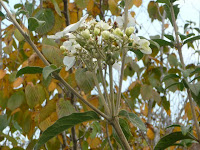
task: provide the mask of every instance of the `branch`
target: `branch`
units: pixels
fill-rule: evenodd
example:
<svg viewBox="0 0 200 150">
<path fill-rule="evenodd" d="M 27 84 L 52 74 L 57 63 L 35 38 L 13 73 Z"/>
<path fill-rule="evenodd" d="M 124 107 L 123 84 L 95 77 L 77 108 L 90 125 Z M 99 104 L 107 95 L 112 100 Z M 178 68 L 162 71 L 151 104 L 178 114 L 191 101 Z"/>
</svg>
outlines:
<svg viewBox="0 0 200 150">
<path fill-rule="evenodd" d="M 115 109 L 114 96 L 113 83 L 113 76 L 112 69 L 112 65 L 109 65 L 109 71 L 110 85 L 110 93 L 111 107 L 112 113 L 111 113 L 113 117 L 115 114 Z"/>
<path fill-rule="evenodd" d="M 118 115 L 120 107 L 121 99 L 121 94 L 122 86 L 123 78 L 124 74 L 125 62 L 127 51 L 125 48 L 123 49 L 122 50 L 122 60 L 121 73 L 119 83 L 119 90 L 117 95 L 116 108 L 115 115 Z M 124 12 L 125 14 L 124 18 L 125 16 L 124 21 L 124 30 L 125 32 L 128 22 L 128 12 L 129 0 L 125 0 L 125 8 Z"/>
<path fill-rule="evenodd" d="M 50 64 L 45 58 L 42 54 L 37 48 L 36 45 L 35 45 L 27 34 L 21 27 L 4 4 L 2 0 L 0 0 L 0 3 L 4 8 L 7 13 L 8 16 L 14 25 L 20 32 L 24 37 L 25 39 L 30 45 L 39 57 L 44 63 L 47 66 L 51 65 Z M 75 95 L 84 103 L 92 109 L 97 113 L 103 117 L 107 120 L 110 120 L 109 116 L 108 116 L 95 107 L 81 96 L 81 95 L 70 86 L 59 74 L 55 73 L 53 73 L 53 76 L 58 80 L 68 89 Z"/>
<path fill-rule="evenodd" d="M 178 33 L 178 28 L 176 23 L 174 11 L 172 2 L 171 4 L 170 2 L 170 6 L 172 21 L 175 33 L 177 46 L 180 59 L 183 69 L 185 70 L 185 66 L 182 53 L 182 49 L 180 48 L 182 48 L 180 44 Z M 187 91 L 187 92 L 191 108 L 193 118 L 194 122 L 194 124 L 196 128 L 198 139 L 199 143 L 200 141 L 200 134 L 199 123 L 198 123 L 195 111 L 195 109 L 191 94 L 191 92 L 188 88 Z M 185 79 L 186 81 L 188 80 L 186 79 Z"/>
<path fill-rule="evenodd" d="M 68 10 L 68 0 L 63 0 L 64 8 L 64 13 L 63 11 L 65 18 L 66 22 L 66 26 L 70 25 L 69 15 Z"/>
</svg>

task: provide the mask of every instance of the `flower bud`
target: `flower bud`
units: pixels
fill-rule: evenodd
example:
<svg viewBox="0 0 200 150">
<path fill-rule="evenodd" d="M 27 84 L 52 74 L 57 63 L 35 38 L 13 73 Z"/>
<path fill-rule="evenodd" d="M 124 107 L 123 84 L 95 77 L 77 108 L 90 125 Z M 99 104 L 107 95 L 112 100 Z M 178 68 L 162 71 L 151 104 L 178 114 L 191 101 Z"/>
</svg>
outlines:
<svg viewBox="0 0 200 150">
<path fill-rule="evenodd" d="M 135 28 L 133 27 L 129 27 L 125 29 L 127 30 L 125 32 L 128 37 L 134 32 Z"/>
<path fill-rule="evenodd" d="M 107 40 L 107 38 L 108 40 L 110 36 L 110 32 L 108 31 L 103 31 L 102 33 L 102 37 Z"/>
<path fill-rule="evenodd" d="M 94 28 L 94 34 L 97 35 L 100 33 L 100 29 L 98 28 Z"/>
<path fill-rule="evenodd" d="M 82 30 L 81 34 L 84 38 L 89 39 L 90 37 L 90 31 L 87 29 L 83 31 Z"/>
<path fill-rule="evenodd" d="M 65 52 L 66 51 L 66 47 L 62 45 L 61 47 L 60 45 L 60 48 L 61 52 Z"/>
<path fill-rule="evenodd" d="M 122 33 L 121 29 L 117 28 L 112 32 L 116 35 L 119 36 L 123 36 L 123 31 Z"/>
</svg>

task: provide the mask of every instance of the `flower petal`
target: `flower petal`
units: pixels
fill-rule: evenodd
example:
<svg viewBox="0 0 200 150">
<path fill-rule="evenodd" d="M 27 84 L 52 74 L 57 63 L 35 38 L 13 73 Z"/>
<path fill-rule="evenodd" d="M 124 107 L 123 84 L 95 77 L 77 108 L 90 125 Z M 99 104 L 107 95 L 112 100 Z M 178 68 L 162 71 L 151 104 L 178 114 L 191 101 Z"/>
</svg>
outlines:
<svg viewBox="0 0 200 150">
<path fill-rule="evenodd" d="M 65 56 L 63 60 L 63 62 L 66 67 L 67 68 L 64 70 L 68 71 L 71 67 L 72 69 L 72 67 L 75 63 L 75 56 L 69 57 L 70 56 Z"/>
<path fill-rule="evenodd" d="M 121 65 L 116 62 L 115 62 L 112 67 L 118 71 L 119 73 L 121 70 Z"/>
</svg>

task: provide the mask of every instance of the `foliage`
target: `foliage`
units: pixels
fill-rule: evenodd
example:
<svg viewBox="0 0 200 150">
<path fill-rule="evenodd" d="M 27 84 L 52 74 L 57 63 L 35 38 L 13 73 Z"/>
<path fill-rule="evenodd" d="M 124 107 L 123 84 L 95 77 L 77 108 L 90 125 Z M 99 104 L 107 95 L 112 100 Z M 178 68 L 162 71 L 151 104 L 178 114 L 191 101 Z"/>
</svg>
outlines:
<svg viewBox="0 0 200 150">
<path fill-rule="evenodd" d="M 17 28 L 12 24 L 3 27 L 1 32 L 3 48 L 0 58 L 0 136 L 1 149 L 8 149 L 14 147 L 13 149 L 25 149 L 42 148 L 46 147 L 51 150 L 60 148 L 67 149 L 72 148 L 75 144 L 73 138 L 82 149 L 108 149 L 112 147 L 116 149 L 123 145 L 120 140 L 113 126 L 99 116 L 79 98 L 75 96 L 59 82 L 55 75 L 57 73 L 86 100 L 101 111 L 105 113 L 105 107 L 101 95 L 96 93 L 97 86 L 96 81 L 100 83 L 102 90 L 103 97 L 106 93 L 116 101 L 119 90 L 119 84 L 114 84 L 113 97 L 111 96 L 110 81 L 107 77 L 109 61 L 113 59 L 119 62 L 123 53 L 119 51 L 113 55 L 105 59 L 102 69 L 97 69 L 95 80 L 86 63 L 81 63 L 81 58 L 76 61 L 76 66 L 66 71 L 63 62 L 64 56 L 61 47 L 68 37 L 54 40 L 50 39 L 48 35 L 54 35 L 68 26 L 67 20 L 72 24 L 78 22 L 85 12 L 93 18 L 104 20 L 110 19 L 113 16 L 122 16 L 124 11 L 125 1 L 109 0 L 100 1 L 92 0 L 83 0 L 68 1 L 68 11 L 64 12 L 65 0 L 44 0 L 42 6 L 38 3 L 31 3 L 27 0 L 23 3 L 16 3 L 14 7 L 16 12 L 15 16 L 18 22 L 39 50 L 52 65 L 46 66 L 34 51 Z M 149 45 L 152 50 L 152 54 L 148 55 L 143 53 L 129 43 L 129 51 L 131 55 L 126 57 L 123 80 L 133 79 L 126 90 L 119 94 L 121 97 L 121 107 L 119 113 L 119 123 L 125 136 L 131 147 L 137 149 L 154 148 L 155 150 L 164 149 L 170 146 L 174 147 L 190 147 L 193 143 L 198 141 L 198 134 L 195 127 L 189 123 L 193 118 L 192 112 L 189 101 L 182 98 L 183 106 L 183 111 L 177 112 L 179 114 L 177 119 L 172 119 L 171 108 L 172 102 L 171 93 L 186 93 L 190 90 L 192 99 L 196 102 L 194 112 L 198 115 L 200 103 L 199 101 L 200 93 L 200 70 L 197 64 L 188 64 L 184 67 L 179 58 L 177 41 L 177 37 L 169 33 L 165 34 L 165 29 L 174 26 L 171 12 L 172 6 L 177 20 L 179 11 L 179 6 L 171 0 L 158 0 L 149 2 L 147 10 L 152 22 L 156 20 L 162 23 L 163 20 L 170 23 L 164 22 L 163 38 L 158 37 L 150 37 Z M 196 27 L 193 22 L 187 21 L 184 27 L 184 32 L 178 31 L 181 47 L 193 48 L 195 53 L 199 54 L 195 44 L 199 42 L 199 28 Z M 129 9 L 133 7 L 141 7 L 143 0 L 132 0 L 129 4 Z M 7 15 L 3 10 L 0 14 L 1 21 L 5 23 Z M 111 43 L 116 46 L 119 44 L 117 40 Z M 102 80 L 101 71 L 103 71 L 105 82 Z M 178 122 L 180 125 L 171 125 Z M 163 17 L 165 11 L 166 13 L 165 19 Z M 105 84 L 106 90 L 102 88 Z M 114 31 L 109 30 L 114 35 Z M 95 43 L 90 43 L 88 47 Z M 28 141 L 23 140 L 27 137 Z M 106 14 L 112 14 L 110 17 Z M 143 36 L 139 39 L 145 39 Z M 98 66 L 97 62 L 93 63 Z M 133 10 L 130 14 L 134 14 Z M 110 38 L 107 42 L 111 42 Z M 200 121 L 198 117 L 196 121 Z M 24 23 L 26 20 L 28 24 Z M 80 32 L 85 31 L 81 29 Z M 1 60 L 3 64 L 1 67 Z"/>
</svg>

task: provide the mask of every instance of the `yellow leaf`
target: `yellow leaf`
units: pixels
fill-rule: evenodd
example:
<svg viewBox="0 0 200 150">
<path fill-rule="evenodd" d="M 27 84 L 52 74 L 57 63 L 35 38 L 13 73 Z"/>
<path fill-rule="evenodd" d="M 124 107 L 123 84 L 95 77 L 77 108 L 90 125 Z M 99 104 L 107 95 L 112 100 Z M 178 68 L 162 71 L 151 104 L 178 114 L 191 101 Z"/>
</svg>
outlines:
<svg viewBox="0 0 200 150">
<path fill-rule="evenodd" d="M 75 9 L 72 11 L 70 11 L 70 23 L 72 24 L 77 22 L 78 20 L 77 10 Z"/>
<path fill-rule="evenodd" d="M 16 108 L 13 112 L 12 110 L 11 116 L 20 111 L 22 110 L 20 108 Z"/>
<path fill-rule="evenodd" d="M 94 6 L 94 0 L 89 0 L 87 7 L 87 11 L 92 11 L 92 10 Z"/>
<path fill-rule="evenodd" d="M 0 70 L 0 79 L 2 79 L 6 74 L 6 70 Z"/>
<path fill-rule="evenodd" d="M 22 77 L 18 77 L 14 82 L 13 84 L 13 88 L 16 88 L 22 84 L 24 80 Z"/>
<path fill-rule="evenodd" d="M 45 67 L 44 63 L 42 61 L 38 56 L 36 53 L 34 53 L 29 57 L 28 62 L 29 67 L 30 66 L 34 66 Z"/>
<path fill-rule="evenodd" d="M 68 9 L 69 11 L 73 11 L 73 10 L 75 7 L 75 3 L 69 3 L 68 5 Z"/>
<path fill-rule="evenodd" d="M 57 86 L 56 80 L 54 80 L 49 84 L 48 89 L 48 91 L 51 92 L 55 90 Z"/>
<path fill-rule="evenodd" d="M 174 127 L 173 132 L 177 132 L 181 131 L 181 128 L 179 127 Z"/>
<path fill-rule="evenodd" d="M 135 17 L 135 12 L 133 11 L 129 13 L 133 16 L 131 17 Z"/>
<path fill-rule="evenodd" d="M 169 24 L 164 24 L 164 27 L 165 29 L 169 27 Z"/>
<path fill-rule="evenodd" d="M 153 129 L 148 128 L 147 131 L 147 137 L 151 140 L 153 140 L 155 136 L 153 131 L 151 130 Z"/>
<path fill-rule="evenodd" d="M 108 0 L 109 8 L 112 14 L 115 15 L 120 15 L 120 9 L 118 7 L 118 3 L 114 0 Z"/>
<path fill-rule="evenodd" d="M 133 0 L 133 4 L 137 7 L 141 6 L 142 2 L 142 0 Z"/>
<path fill-rule="evenodd" d="M 95 5 L 92 10 L 92 15 L 94 16 L 98 16 L 96 15 L 100 14 L 100 8 L 96 5 Z"/>
<path fill-rule="evenodd" d="M 189 120 L 192 120 L 192 114 L 191 110 L 190 103 L 188 102 L 185 107 L 185 111 Z"/>
<path fill-rule="evenodd" d="M 101 142 L 101 140 L 97 137 L 96 137 L 93 139 L 92 140 L 89 136 L 88 140 L 87 140 L 90 146 L 90 148 L 93 148 L 91 149 L 95 148 L 99 147 L 98 146 Z"/>
</svg>

